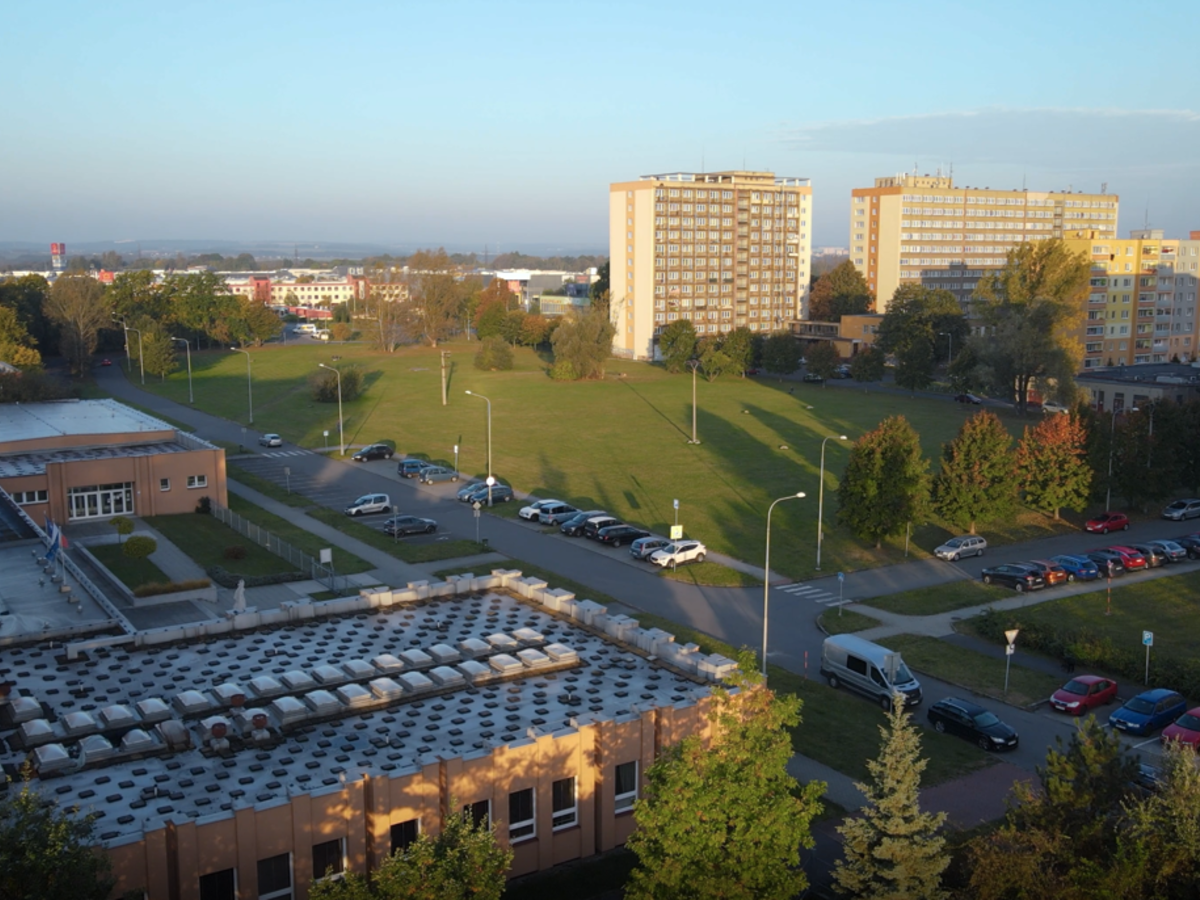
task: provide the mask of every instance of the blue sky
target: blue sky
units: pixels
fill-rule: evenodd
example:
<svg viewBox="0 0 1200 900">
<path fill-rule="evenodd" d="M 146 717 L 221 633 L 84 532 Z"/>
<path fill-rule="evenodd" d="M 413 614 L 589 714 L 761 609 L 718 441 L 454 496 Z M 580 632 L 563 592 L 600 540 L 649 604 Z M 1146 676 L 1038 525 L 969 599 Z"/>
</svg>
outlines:
<svg viewBox="0 0 1200 900">
<path fill-rule="evenodd" d="M 1120 232 L 1149 223 L 1179 237 L 1200 226 L 1200 58 L 1194 46 L 1200 7 L 1174 2 L 850 3 L 451 2 L 92 2 L 10 0 L 5 6 L 0 79 L 0 240 L 211 239 L 443 244 L 454 249 L 607 249 L 607 184 L 651 172 L 759 168 L 813 178 L 815 244 L 845 245 L 849 189 L 899 171 L 953 166 L 957 184 L 1097 191 L 1102 182 L 1121 197 Z"/>
</svg>

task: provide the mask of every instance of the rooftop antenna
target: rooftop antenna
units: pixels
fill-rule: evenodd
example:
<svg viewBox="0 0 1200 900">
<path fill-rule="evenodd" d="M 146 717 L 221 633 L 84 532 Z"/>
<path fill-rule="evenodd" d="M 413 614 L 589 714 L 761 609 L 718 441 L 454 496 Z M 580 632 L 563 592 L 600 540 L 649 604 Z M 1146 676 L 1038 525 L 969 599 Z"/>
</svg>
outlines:
<svg viewBox="0 0 1200 900">
<path fill-rule="evenodd" d="M 1148 213 L 1149 207 L 1148 200 L 1146 206 L 1144 217 L 1144 229 L 1149 229 L 1149 218 Z"/>
<path fill-rule="evenodd" d="M 1101 194 L 1106 196 L 1107 192 L 1108 183 L 1104 181 L 1101 185 Z"/>
<path fill-rule="evenodd" d="M 1022 191 L 1027 191 L 1027 173 L 1023 173 Z"/>
</svg>

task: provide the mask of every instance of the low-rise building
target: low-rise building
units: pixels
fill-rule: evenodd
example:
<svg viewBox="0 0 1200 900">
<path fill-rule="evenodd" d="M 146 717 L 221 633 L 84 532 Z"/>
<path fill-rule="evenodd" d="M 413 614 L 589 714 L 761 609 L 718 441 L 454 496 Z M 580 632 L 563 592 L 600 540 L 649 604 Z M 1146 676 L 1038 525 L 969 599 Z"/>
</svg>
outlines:
<svg viewBox="0 0 1200 900">
<path fill-rule="evenodd" d="M 1090 404 L 1100 411 L 1120 410 L 1165 401 L 1181 403 L 1200 396 L 1200 364 L 1158 363 L 1088 369 L 1076 376 L 1076 384 Z"/>
</svg>

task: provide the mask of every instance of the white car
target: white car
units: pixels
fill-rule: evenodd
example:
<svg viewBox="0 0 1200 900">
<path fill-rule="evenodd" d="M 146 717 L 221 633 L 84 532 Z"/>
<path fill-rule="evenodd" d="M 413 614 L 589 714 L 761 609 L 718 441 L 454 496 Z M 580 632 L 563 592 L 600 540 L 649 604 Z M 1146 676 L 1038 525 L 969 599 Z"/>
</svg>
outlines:
<svg viewBox="0 0 1200 900">
<path fill-rule="evenodd" d="M 975 535 L 965 535 L 952 538 L 934 550 L 935 555 L 940 559 L 951 561 L 956 561 L 962 558 L 983 556 L 987 546 L 987 542 L 985 538 Z"/>
<path fill-rule="evenodd" d="M 706 546 L 700 542 L 693 540 L 684 540 L 674 542 L 651 554 L 649 558 L 650 562 L 661 567 L 684 564 L 690 562 L 703 562 L 706 555 Z"/>
<path fill-rule="evenodd" d="M 390 512 L 390 499 L 388 494 L 367 494 L 358 498 L 345 508 L 344 513 L 349 516 L 357 516 Z"/>
<path fill-rule="evenodd" d="M 1049 400 L 1042 403 L 1042 412 L 1045 414 L 1069 414 L 1070 408 L 1056 401 Z"/>
<path fill-rule="evenodd" d="M 268 433 L 261 436 L 259 440 L 260 445 L 268 447 L 282 447 L 283 441 L 280 435 L 273 433 Z"/>
<path fill-rule="evenodd" d="M 539 521 L 541 511 L 546 508 L 558 505 L 566 505 L 561 501 L 553 499 L 541 500 L 520 509 L 518 515 L 521 519 L 529 521 Z"/>
</svg>

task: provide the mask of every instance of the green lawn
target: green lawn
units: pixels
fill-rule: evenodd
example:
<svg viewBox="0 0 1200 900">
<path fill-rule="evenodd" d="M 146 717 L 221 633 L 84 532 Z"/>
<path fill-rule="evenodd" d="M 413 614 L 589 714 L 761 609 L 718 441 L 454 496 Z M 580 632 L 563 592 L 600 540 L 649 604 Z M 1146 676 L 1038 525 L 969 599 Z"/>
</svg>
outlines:
<svg viewBox="0 0 1200 900">
<path fill-rule="evenodd" d="M 88 551 L 98 560 L 116 577 L 131 590 L 146 584 L 155 583 L 164 584 L 170 582 L 170 578 L 148 559 L 134 560 L 124 555 L 122 547 L 116 544 L 99 544 L 87 546 Z"/>
<path fill-rule="evenodd" d="M 920 616 L 932 615 L 963 608 L 987 604 L 1013 595 L 1011 589 L 981 583 L 973 580 L 963 580 L 945 584 L 902 592 L 884 597 L 873 598 L 862 601 L 863 605 L 881 610 L 905 615 Z"/>
<path fill-rule="evenodd" d="M 547 378 L 545 360 L 529 350 L 517 349 L 513 371 L 484 373 L 469 365 L 474 344 L 452 343 L 433 349 L 413 346 L 388 356 L 364 345 L 263 347 L 254 350 L 255 431 L 276 431 L 302 446 L 321 448 L 323 430 L 337 431 L 337 404 L 316 404 L 309 396 L 305 378 L 336 351 L 346 363 L 360 364 L 366 372 L 366 393 L 344 405 L 347 441 L 357 445 L 392 438 L 400 453 L 449 460 L 457 443 L 464 475 L 482 475 L 487 469 L 487 406 L 464 390 L 479 391 L 491 400 L 494 472 L 520 490 L 605 510 L 660 533 L 674 523 L 673 500 L 679 499 L 679 523 L 713 550 L 744 560 L 763 559 L 765 510 L 773 499 L 803 489 L 806 500 L 779 505 L 774 518 L 776 568 L 795 579 L 812 574 L 820 443 L 826 435 L 847 434 L 853 440 L 889 414 L 904 413 L 921 435 L 926 454 L 934 461 L 968 412 L 946 401 L 759 379 L 726 378 L 699 385 L 698 445 L 690 444 L 691 380 L 648 364 L 611 360 L 607 380 L 584 383 L 556 383 Z M 844 466 L 847 446 L 833 440 L 827 447 L 824 563 L 845 572 L 904 560 L 904 536 L 887 541 L 879 552 L 850 537 L 836 522 L 836 478 Z M 197 407 L 235 421 L 245 421 L 245 364 L 239 354 L 207 352 L 193 354 Z M 1046 534 L 1070 527 L 1027 512 L 1005 526 L 984 530 L 994 544 Z M 931 524 L 914 530 L 911 555 L 921 558 L 953 531 Z M 446 348 L 453 354 L 448 406 L 441 406 L 437 353 Z M 186 372 L 146 388 L 186 403 Z M 1025 423 L 1008 418 L 1015 434 Z"/>
<path fill-rule="evenodd" d="M 706 561 L 702 563 L 693 563 L 673 569 L 667 567 L 660 570 L 661 577 L 695 585 L 736 587 L 762 585 L 762 580 L 748 573 L 714 562 Z"/>
<path fill-rule="evenodd" d="M 889 648 L 899 652 L 912 669 L 964 687 L 981 694 L 1021 706 L 1045 699 L 1062 685 L 1063 681 L 1060 677 L 1021 666 L 1019 655 L 1014 656 L 1009 675 L 1009 692 L 1004 694 L 1005 659 L 989 656 L 930 637 L 904 634 L 891 636 L 887 640 Z"/>
<path fill-rule="evenodd" d="M 232 573 L 249 576 L 256 576 L 295 571 L 295 567 L 249 540 L 209 515 L 183 514 L 182 515 L 147 517 L 145 521 L 205 569 L 211 566 L 219 566 Z M 241 559 L 225 558 L 225 550 L 233 546 L 245 547 L 246 555 Z"/>
<path fill-rule="evenodd" d="M 319 559 L 320 550 L 329 546 L 327 541 L 283 518 L 266 511 L 249 500 L 229 492 L 229 508 L 240 515 L 315 559 Z M 346 575 L 359 573 L 373 569 L 374 565 L 340 548 L 336 548 L 335 564 L 338 573 Z"/>
<path fill-rule="evenodd" d="M 307 515 L 346 534 L 409 563 L 424 563 L 470 556 L 485 552 L 484 548 L 472 540 L 459 539 L 418 544 L 406 543 L 405 539 L 395 540 L 377 528 L 359 523 L 336 511 L 321 508 L 307 510 Z"/>
<path fill-rule="evenodd" d="M 246 470 L 235 462 L 227 462 L 227 469 L 228 477 L 272 499 L 297 508 L 306 508 L 313 505 L 312 501 L 303 495 L 295 492 L 290 492 L 272 482 Z"/>
<path fill-rule="evenodd" d="M 881 624 L 879 620 L 864 614 L 842 608 L 840 612 L 829 610 L 822 613 L 819 618 L 819 623 L 829 635 L 845 633 L 852 633 L 875 627 Z"/>
</svg>

